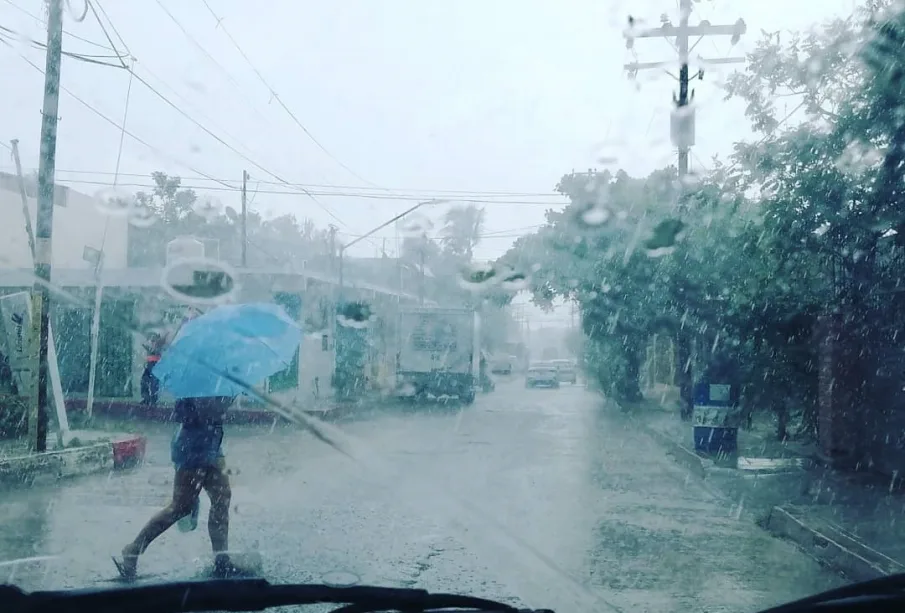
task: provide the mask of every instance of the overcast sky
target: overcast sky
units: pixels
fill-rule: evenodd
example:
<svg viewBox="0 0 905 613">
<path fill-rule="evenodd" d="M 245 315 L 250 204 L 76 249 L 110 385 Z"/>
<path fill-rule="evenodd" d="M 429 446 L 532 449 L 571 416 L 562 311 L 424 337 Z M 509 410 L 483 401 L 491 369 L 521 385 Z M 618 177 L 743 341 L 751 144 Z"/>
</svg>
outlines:
<svg viewBox="0 0 905 613">
<path fill-rule="evenodd" d="M 184 183 L 227 204 L 238 205 L 242 170 L 250 172 L 251 207 L 269 215 L 291 212 L 323 226 L 333 222 L 346 242 L 423 199 L 477 200 L 486 210 L 486 231 L 477 257 L 497 258 L 518 236 L 543 223 L 545 209 L 565 205 L 552 189 L 564 173 L 609 165 L 640 175 L 672 162 L 675 154 L 668 140 L 673 77 L 661 70 L 642 72 L 631 82 L 622 66 L 629 61 L 675 61 L 672 43 L 655 39 L 637 40 L 633 54 L 626 50 L 623 33 L 629 13 L 656 26 L 662 12 L 679 22 L 676 0 L 337 0 L 329 3 L 306 0 L 141 0 L 95 0 L 106 28 L 90 13 L 79 23 L 83 0 L 72 0 L 65 21 L 64 49 L 115 65 L 110 43 L 135 59 L 118 180 L 121 190 L 134 191 L 148 185 L 148 174 L 158 169 L 184 178 Z M 95 112 L 64 91 L 60 104 L 57 180 L 90 194 L 113 183 L 130 78 L 126 70 L 65 58 L 61 83 Z M 12 46 L 0 45 L 5 86 L 0 119 L 0 142 L 19 138 L 25 167 L 36 168 L 43 78 L 22 56 L 44 68 L 43 52 L 29 40 L 45 41 L 43 0 L 0 0 L 0 25 L 17 33 Z M 742 57 L 764 30 L 803 30 L 835 15 L 850 13 L 856 0 L 707 0 L 696 3 L 691 23 L 731 24 L 743 16 L 749 32 L 734 48 L 727 37 L 711 37 L 698 43 L 693 58 Z M 705 81 L 695 83 L 699 108 L 692 168 L 707 167 L 713 155 L 727 155 L 733 142 L 751 137 L 739 101 L 722 102 L 718 85 L 738 66 L 706 67 Z M 394 251 L 399 235 L 389 228 L 350 250 L 360 256 Z M 445 205 L 422 209 L 437 219 Z M 3 155 L 0 170 L 10 170 L 11 162 Z"/>
<path fill-rule="evenodd" d="M 203 178 L 202 174 L 237 185 L 244 168 L 252 175 L 253 206 L 267 213 L 293 212 L 321 224 L 335 223 L 346 238 L 361 233 L 413 203 L 391 198 L 403 189 L 407 198 L 442 195 L 442 190 L 528 194 L 474 198 L 511 202 L 486 204 L 488 234 L 478 255 L 489 258 L 503 253 L 516 235 L 543 221 L 544 209 L 563 201 L 551 191 L 561 174 L 601 165 L 600 158 L 615 158 L 629 173 L 644 173 L 673 160 L 668 140 L 668 112 L 675 81 L 662 71 L 642 73 L 633 85 L 622 68 L 632 58 L 621 35 L 629 12 L 656 24 L 664 11 L 677 20 L 676 1 L 528 0 L 340 0 L 325 3 L 305 0 L 208 0 L 209 9 L 202 0 L 99 0 L 113 27 L 106 29 L 121 51 L 120 35 L 135 61 L 135 73 L 169 100 L 172 106 L 139 80 L 134 81 L 125 127 L 157 150 L 125 136 L 119 182 L 126 191 L 147 184 L 150 171 L 162 170 L 185 177 L 187 186 L 220 188 L 212 193 L 229 205 L 239 202 L 238 192 Z M 43 67 L 43 53 L 26 39 L 44 40 L 42 17 L 43 0 L 1 0 L 0 24 L 21 34 L 14 47 L 2 46 L 4 87 L 0 141 L 19 137 L 26 166 L 36 167 L 43 77 L 17 54 Z M 763 30 L 801 29 L 853 7 L 853 0 L 719 0 L 699 2 L 691 22 L 731 23 L 744 16 L 750 32 L 734 49 L 724 36 L 702 41 L 694 52 L 704 57 L 742 56 Z M 88 194 L 113 181 L 120 138 L 119 130 L 64 92 L 60 105 L 58 179 Z M 748 135 L 740 104 L 722 102 L 716 94 L 722 75 L 709 67 L 705 81 L 696 84 L 701 104 L 693 165 L 700 165 Z M 64 86 L 119 125 L 122 121 L 129 78 L 127 71 L 66 59 L 61 73 Z M 73 14 L 66 14 L 65 50 L 94 56 L 111 54 L 105 33 L 91 14 L 77 23 L 83 0 L 71 0 Z M 634 47 L 640 61 L 668 60 L 676 55 L 667 40 L 639 40 Z M 394 234 L 390 229 L 359 245 L 358 254 L 373 254 L 385 236 L 392 251 Z M 334 186 L 313 188 L 320 205 L 285 183 Z M 280 100 L 329 153 L 323 152 L 280 104 Z"/>
</svg>

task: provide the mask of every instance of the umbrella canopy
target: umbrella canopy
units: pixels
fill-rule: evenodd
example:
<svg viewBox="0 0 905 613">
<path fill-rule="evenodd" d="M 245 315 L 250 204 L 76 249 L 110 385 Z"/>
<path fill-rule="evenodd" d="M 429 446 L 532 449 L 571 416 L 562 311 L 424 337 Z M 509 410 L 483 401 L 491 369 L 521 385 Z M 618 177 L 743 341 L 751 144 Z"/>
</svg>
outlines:
<svg viewBox="0 0 905 613">
<path fill-rule="evenodd" d="M 280 306 L 266 303 L 218 306 L 207 313 L 185 322 L 176 337 L 165 351 L 153 372 L 163 388 L 180 398 L 223 396 L 236 396 L 261 382 L 269 376 L 287 368 L 292 362 L 302 338 L 302 328 L 288 316 Z"/>
</svg>

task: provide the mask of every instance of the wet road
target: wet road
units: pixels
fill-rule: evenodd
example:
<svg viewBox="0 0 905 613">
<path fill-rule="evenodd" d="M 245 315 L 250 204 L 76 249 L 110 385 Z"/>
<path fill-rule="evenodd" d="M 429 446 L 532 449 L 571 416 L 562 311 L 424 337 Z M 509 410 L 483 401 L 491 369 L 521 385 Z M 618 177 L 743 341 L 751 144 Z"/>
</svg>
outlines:
<svg viewBox="0 0 905 613">
<path fill-rule="evenodd" d="M 279 581 L 353 581 L 472 593 L 566 611 L 751 611 L 833 586 L 840 581 L 790 545 L 772 538 L 747 520 L 737 518 L 731 501 L 713 494 L 671 462 L 651 438 L 624 425 L 622 417 L 580 386 L 551 390 L 527 390 L 517 381 L 503 383 L 468 408 L 413 408 L 386 410 L 368 419 L 328 427 L 345 455 L 296 428 L 234 427 L 227 431 L 227 460 L 235 472 L 231 548 L 243 552 L 259 552 L 265 577 Z M 148 463 L 134 471 L 89 477 L 62 484 L 0 494 L 0 572 L 8 580 L 31 589 L 103 585 L 115 574 L 109 558 L 131 539 L 150 514 L 167 502 L 173 474 L 168 461 L 169 428 L 150 426 Z M 209 561 L 204 499 L 199 530 L 186 534 L 174 529 L 156 541 L 142 559 L 141 572 L 156 580 L 196 577 Z"/>
</svg>

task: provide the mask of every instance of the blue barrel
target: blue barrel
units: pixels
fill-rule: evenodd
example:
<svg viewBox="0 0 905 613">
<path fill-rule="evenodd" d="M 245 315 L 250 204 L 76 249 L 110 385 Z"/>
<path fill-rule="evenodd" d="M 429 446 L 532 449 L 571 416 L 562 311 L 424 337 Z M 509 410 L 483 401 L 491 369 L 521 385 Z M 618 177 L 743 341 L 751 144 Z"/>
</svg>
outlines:
<svg viewBox="0 0 905 613">
<path fill-rule="evenodd" d="M 734 385 L 704 380 L 695 385 L 693 397 L 693 442 L 695 451 L 707 454 L 736 454 L 738 447 L 738 428 L 735 420 L 738 403 L 738 388 Z"/>
</svg>

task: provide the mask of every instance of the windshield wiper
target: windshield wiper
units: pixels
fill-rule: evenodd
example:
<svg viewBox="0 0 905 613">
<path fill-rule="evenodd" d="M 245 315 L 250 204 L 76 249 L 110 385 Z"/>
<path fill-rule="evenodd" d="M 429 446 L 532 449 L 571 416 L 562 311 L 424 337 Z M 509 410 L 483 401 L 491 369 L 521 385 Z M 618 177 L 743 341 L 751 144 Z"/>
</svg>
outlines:
<svg viewBox="0 0 905 613">
<path fill-rule="evenodd" d="M 366 613 L 397 610 L 421 612 L 451 610 L 486 611 L 504 613 L 553 613 L 545 610 L 533 611 L 519 609 L 503 603 L 476 597 L 430 592 L 418 589 L 360 586 L 344 587 L 313 584 L 272 584 L 262 579 L 188 581 L 115 588 L 25 592 L 16 586 L 0 586 L 0 610 L 11 613 L 139 613 L 143 612 L 170 613 L 213 611 L 261 611 L 270 607 L 327 603 L 344 605 L 334 610 L 339 613 Z"/>
<path fill-rule="evenodd" d="M 873 613 L 881 611 L 905 611 L 905 573 L 890 575 L 876 579 L 860 582 L 834 589 L 765 610 L 760 613 L 797 613 L 814 612 L 827 613 L 835 611 L 844 612 L 869 611 Z"/>
</svg>

